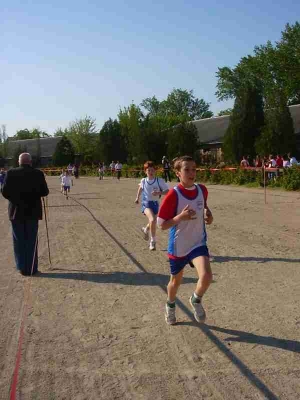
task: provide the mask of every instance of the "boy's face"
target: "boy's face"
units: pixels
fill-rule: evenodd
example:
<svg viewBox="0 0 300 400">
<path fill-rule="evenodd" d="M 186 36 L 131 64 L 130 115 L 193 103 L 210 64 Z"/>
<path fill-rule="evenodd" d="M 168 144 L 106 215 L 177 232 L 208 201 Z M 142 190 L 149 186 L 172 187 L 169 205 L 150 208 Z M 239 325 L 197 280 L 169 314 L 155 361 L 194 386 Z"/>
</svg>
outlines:
<svg viewBox="0 0 300 400">
<path fill-rule="evenodd" d="M 145 172 L 146 172 L 148 178 L 154 178 L 155 174 L 155 168 L 153 167 L 148 167 Z"/>
<path fill-rule="evenodd" d="M 175 174 L 179 177 L 181 184 L 185 187 L 192 187 L 194 184 L 196 177 L 196 163 L 193 161 L 183 161 L 182 164 L 181 169 Z"/>
</svg>

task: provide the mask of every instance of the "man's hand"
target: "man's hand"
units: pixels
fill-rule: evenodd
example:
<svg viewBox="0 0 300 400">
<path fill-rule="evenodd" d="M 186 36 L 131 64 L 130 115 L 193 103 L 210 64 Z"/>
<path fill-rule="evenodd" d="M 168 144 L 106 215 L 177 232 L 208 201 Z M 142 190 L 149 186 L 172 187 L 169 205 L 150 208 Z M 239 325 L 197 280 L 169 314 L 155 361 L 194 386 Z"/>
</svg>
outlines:
<svg viewBox="0 0 300 400">
<path fill-rule="evenodd" d="M 138 204 L 139 203 L 139 199 L 137 197 L 135 200 L 135 204 Z"/>
</svg>

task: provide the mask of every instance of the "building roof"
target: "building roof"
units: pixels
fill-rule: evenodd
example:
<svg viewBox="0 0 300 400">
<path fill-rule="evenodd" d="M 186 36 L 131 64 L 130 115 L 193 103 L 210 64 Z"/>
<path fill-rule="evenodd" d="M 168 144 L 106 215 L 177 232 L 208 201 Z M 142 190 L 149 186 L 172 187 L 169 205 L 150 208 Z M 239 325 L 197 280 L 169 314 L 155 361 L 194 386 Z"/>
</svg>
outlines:
<svg viewBox="0 0 300 400">
<path fill-rule="evenodd" d="M 8 144 L 8 158 L 13 157 L 15 151 L 20 147 L 22 151 L 28 152 L 33 156 L 37 156 L 39 150 L 38 149 L 40 145 L 40 157 L 52 157 L 55 150 L 57 143 L 62 139 L 61 135 L 56 137 L 51 137 L 36 139 L 14 140 L 9 139 Z"/>
<path fill-rule="evenodd" d="M 192 122 L 196 127 L 198 132 L 199 138 L 201 143 L 205 143 L 209 144 L 218 142 L 223 143 L 223 138 L 229 125 L 230 118 L 229 114 L 225 116 L 215 117 L 193 121 Z M 294 127 L 295 133 L 300 135 L 300 104 L 298 105 L 294 105 L 289 107 L 292 118 L 294 123 Z"/>
</svg>

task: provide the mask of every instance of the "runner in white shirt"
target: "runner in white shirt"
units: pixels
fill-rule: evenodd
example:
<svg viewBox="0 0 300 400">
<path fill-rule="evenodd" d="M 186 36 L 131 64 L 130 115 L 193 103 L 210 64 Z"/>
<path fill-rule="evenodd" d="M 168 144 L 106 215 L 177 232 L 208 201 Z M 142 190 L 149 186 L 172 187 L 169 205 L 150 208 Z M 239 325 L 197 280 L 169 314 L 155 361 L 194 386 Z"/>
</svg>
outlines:
<svg viewBox="0 0 300 400">
<path fill-rule="evenodd" d="M 67 170 L 64 176 L 63 174 L 62 181 L 64 192 L 64 194 L 68 200 L 68 192 L 70 192 L 71 182 L 72 184 L 72 179 L 68 171 Z"/>
<path fill-rule="evenodd" d="M 148 177 L 142 179 L 139 186 L 135 203 L 138 204 L 140 195 L 142 192 L 142 213 L 146 215 L 148 219 L 148 223 L 142 230 L 145 240 L 149 240 L 149 228 L 150 230 L 150 241 L 149 250 L 156 250 L 156 232 L 157 216 L 159 207 L 159 203 L 157 199 L 162 195 L 168 194 L 169 189 L 164 179 L 156 177 L 154 165 L 152 161 L 147 161 L 144 165 L 144 169 Z"/>
<path fill-rule="evenodd" d="M 113 160 L 109 166 L 111 170 L 111 174 L 114 179 L 115 173 L 115 164 Z"/>
<path fill-rule="evenodd" d="M 117 179 L 120 180 L 121 175 L 122 165 L 118 160 L 117 163 L 115 165 L 115 170 L 117 174 Z"/>
</svg>

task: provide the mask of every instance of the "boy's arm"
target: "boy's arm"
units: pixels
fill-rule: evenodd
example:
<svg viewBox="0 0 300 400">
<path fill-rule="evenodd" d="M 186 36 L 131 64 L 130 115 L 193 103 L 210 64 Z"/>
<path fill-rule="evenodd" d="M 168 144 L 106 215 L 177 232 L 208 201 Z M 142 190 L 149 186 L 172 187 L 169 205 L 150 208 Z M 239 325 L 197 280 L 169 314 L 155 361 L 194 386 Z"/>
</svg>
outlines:
<svg viewBox="0 0 300 400">
<path fill-rule="evenodd" d="M 142 189 L 140 185 L 137 192 L 136 200 L 135 198 L 135 203 L 138 204 L 139 202 L 139 198 L 142 191 Z"/>
<path fill-rule="evenodd" d="M 162 230 L 166 230 L 176 225 L 181 221 L 186 220 L 191 220 L 196 218 L 194 217 L 196 213 L 194 210 L 190 209 L 189 205 L 187 205 L 182 211 L 181 213 L 168 220 L 163 220 L 162 218 L 158 218 L 158 225 Z"/>
</svg>

